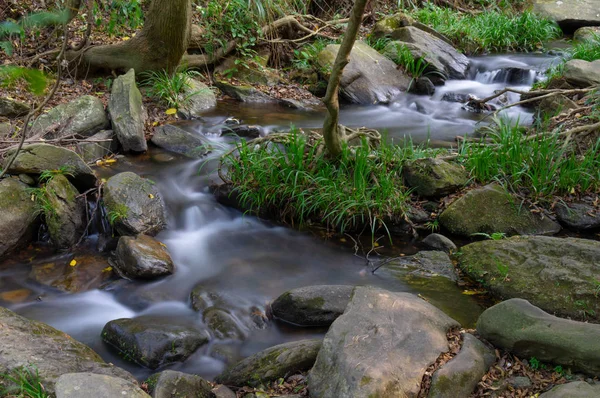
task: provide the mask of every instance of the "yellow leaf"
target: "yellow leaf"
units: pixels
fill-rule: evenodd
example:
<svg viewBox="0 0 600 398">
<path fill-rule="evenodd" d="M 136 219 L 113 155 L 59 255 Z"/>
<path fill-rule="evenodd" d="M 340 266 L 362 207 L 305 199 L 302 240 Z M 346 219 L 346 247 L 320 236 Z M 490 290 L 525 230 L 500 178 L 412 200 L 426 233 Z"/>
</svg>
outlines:
<svg viewBox="0 0 600 398">
<path fill-rule="evenodd" d="M 160 245 L 166 248 L 168 246 L 162 242 L 159 242 Z"/>
<path fill-rule="evenodd" d="M 465 290 L 461 293 L 465 295 L 477 295 L 485 293 L 484 291 L 472 290 Z"/>
<path fill-rule="evenodd" d="M 105 268 L 101 271 L 104 272 L 110 272 L 114 269 L 110 266 L 109 266 Z"/>
<path fill-rule="evenodd" d="M 380 246 L 378 242 L 374 242 L 374 247 L 379 247 Z"/>
<path fill-rule="evenodd" d="M 156 122 L 152 122 L 154 123 L 151 125 L 156 126 L 160 123 L 158 121 L 154 121 Z"/>
<path fill-rule="evenodd" d="M 124 41 L 130 40 L 130 37 L 126 36 L 125 36 L 121 39 Z"/>
<path fill-rule="evenodd" d="M 177 109 L 175 108 L 170 108 L 165 111 L 165 113 L 168 115 L 173 115 L 177 113 Z"/>
<path fill-rule="evenodd" d="M 68 264 L 72 267 L 76 266 L 77 262 L 74 258 L 73 260 Z"/>
<path fill-rule="evenodd" d="M 153 194 L 149 194 L 148 196 L 150 199 L 154 199 L 154 195 Z"/>
<path fill-rule="evenodd" d="M 575 194 L 575 188 L 571 188 L 570 192 L 571 194 Z"/>
</svg>

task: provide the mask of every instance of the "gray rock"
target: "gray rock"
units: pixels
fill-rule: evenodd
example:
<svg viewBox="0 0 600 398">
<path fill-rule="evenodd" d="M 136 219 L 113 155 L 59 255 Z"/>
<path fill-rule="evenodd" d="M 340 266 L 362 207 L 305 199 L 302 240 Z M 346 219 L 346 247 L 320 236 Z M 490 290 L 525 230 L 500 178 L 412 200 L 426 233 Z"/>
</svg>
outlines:
<svg viewBox="0 0 600 398">
<path fill-rule="evenodd" d="M 585 42 L 589 41 L 591 42 L 596 41 L 600 39 L 600 26 L 586 26 L 580 28 L 575 31 L 573 35 L 573 39 L 580 42 Z"/>
<path fill-rule="evenodd" d="M 46 144 L 32 144 L 24 146 L 11 166 L 8 172 L 12 174 L 40 174 L 44 171 L 51 170 L 66 169 L 69 180 L 81 191 L 94 187 L 96 183 L 96 176 L 92 170 L 77 153 L 68 149 Z M 13 152 L 9 151 L 7 155 L 10 156 Z"/>
<path fill-rule="evenodd" d="M 543 362 L 570 367 L 575 370 L 594 376 L 600 375 L 600 325 L 569 320 L 556 317 L 545 312 L 522 299 L 511 299 L 491 307 L 482 313 L 477 323 L 477 331 L 481 337 L 487 340 L 495 346 L 506 350 L 522 358 L 534 357 Z"/>
<path fill-rule="evenodd" d="M 560 1 L 552 0 L 533 0 L 533 11 L 540 15 L 548 18 L 557 22 L 562 29 L 568 31 L 572 31 L 583 26 L 589 26 L 600 25 L 600 14 L 598 11 L 598 5 L 597 0 L 564 0 Z"/>
<path fill-rule="evenodd" d="M 398 70 L 393 62 L 363 42 L 357 40 L 350 55 L 350 62 L 344 69 L 341 80 L 341 94 L 349 102 L 368 105 L 379 103 L 388 103 L 401 92 L 406 91 L 410 82 L 410 78 L 402 72 Z M 327 46 L 318 56 L 317 61 L 320 68 L 329 70 L 333 64 L 340 46 L 331 44 Z"/>
<path fill-rule="evenodd" d="M 4 97 L 0 99 L 0 116 L 11 118 L 14 118 L 26 115 L 30 111 L 30 107 L 26 104 L 17 101 L 9 98 Z"/>
<path fill-rule="evenodd" d="M 56 398 L 81 398 L 104 397 L 149 398 L 150 396 L 137 386 L 133 382 L 112 376 L 89 373 L 68 373 L 60 376 L 56 383 Z"/>
<path fill-rule="evenodd" d="M 459 93 L 447 92 L 442 96 L 441 101 L 449 102 L 466 103 L 470 100 L 470 95 L 468 94 Z"/>
<path fill-rule="evenodd" d="M 217 103 L 215 94 L 210 87 L 203 83 L 192 78 L 187 78 L 187 85 L 183 88 L 183 92 L 180 96 L 180 101 L 182 105 L 179 109 L 187 118 L 195 118 L 200 117 L 205 110 L 215 107 Z"/>
<path fill-rule="evenodd" d="M 168 151 L 180 154 L 193 159 L 199 159 L 212 151 L 212 145 L 210 140 L 200 133 L 192 133 L 184 130 L 176 126 L 170 125 L 155 127 L 151 143 Z"/>
<path fill-rule="evenodd" d="M 139 235 L 135 237 L 121 236 L 117 245 L 115 265 L 120 273 L 129 278 L 138 279 L 151 279 L 172 274 L 174 270 L 173 262 L 166 247 L 160 242 L 150 236 L 144 235 Z"/>
<path fill-rule="evenodd" d="M 344 312 L 352 296 L 354 290 L 354 286 L 339 285 L 317 285 L 293 289 L 283 294 L 273 301 L 271 308 L 274 317 L 285 322 L 300 326 L 329 326 Z"/>
<path fill-rule="evenodd" d="M 417 194 L 424 197 L 438 197 L 450 194 L 465 186 L 468 180 L 468 174 L 463 168 L 456 164 L 450 163 L 440 159 L 434 158 L 423 158 L 407 163 L 404 168 L 404 176 L 409 186 L 412 187 Z"/>
<path fill-rule="evenodd" d="M 256 89 L 249 85 L 234 85 L 224 81 L 218 81 L 214 84 L 225 94 L 236 100 L 247 103 L 276 103 L 277 100 L 262 92 Z"/>
<path fill-rule="evenodd" d="M 162 197 L 154 183 L 131 172 L 123 172 L 109 178 L 104 187 L 104 203 L 107 209 L 109 218 L 112 218 L 113 224 L 119 234 L 124 235 L 136 235 L 140 234 L 155 235 L 166 226 L 166 212 Z"/>
<path fill-rule="evenodd" d="M 213 395 L 214 393 L 214 398 L 235 398 L 237 397 L 235 393 L 230 389 L 227 387 L 223 385 L 217 385 L 212 389 Z"/>
<path fill-rule="evenodd" d="M 453 358 L 433 374 L 428 398 L 447 398 L 468 397 L 474 390 L 481 379 L 486 373 L 495 360 L 495 356 L 493 351 L 471 334 L 464 334 L 463 344 L 459 353 Z"/>
<path fill-rule="evenodd" d="M 26 174 L 23 173 L 18 175 L 19 180 L 25 184 L 31 186 L 35 186 L 36 184 L 36 180 L 32 177 Z"/>
<path fill-rule="evenodd" d="M 564 77 L 567 82 L 576 87 L 585 88 L 591 86 L 600 85 L 600 60 L 596 60 L 591 62 L 579 59 L 574 59 L 569 61 L 565 64 L 564 71 Z"/>
<path fill-rule="evenodd" d="M 314 366 L 309 374 L 309 390 L 313 396 L 324 398 L 353 397 L 416 397 L 419 391 L 424 372 L 431 363 L 435 362 L 439 355 L 448 350 L 447 331 L 452 328 L 459 327 L 458 323 L 430 304 L 409 293 L 395 293 L 375 288 L 357 287 L 345 313 L 333 323 L 326 335 Z"/>
<path fill-rule="evenodd" d="M 432 96 L 435 92 L 435 87 L 431 80 L 427 77 L 421 77 L 414 80 L 410 86 L 408 91 L 414 94 L 421 95 L 425 95 Z"/>
<path fill-rule="evenodd" d="M 425 238 L 422 242 L 426 246 L 435 250 L 438 250 L 446 252 L 452 252 L 456 250 L 457 246 L 448 238 L 440 234 L 432 233 Z"/>
<path fill-rule="evenodd" d="M 413 26 L 400 28 L 394 31 L 391 36 L 396 41 L 388 43 L 384 52 L 395 51 L 395 46 L 400 45 L 406 45 L 409 49 L 415 59 L 422 58 L 429 64 L 430 70 L 441 73 L 449 78 L 460 79 L 465 78 L 466 73 L 469 66 L 469 60 L 465 55 L 460 53 L 451 45 L 437 37 Z"/>
<path fill-rule="evenodd" d="M 545 218 L 532 214 L 526 206 L 521 206 L 520 201 L 507 192 L 500 186 L 496 184 L 491 184 L 481 188 L 473 189 L 449 205 L 447 209 L 442 212 L 439 218 L 440 224 L 452 234 L 470 237 L 477 233 L 503 233 L 507 235 L 521 235 L 552 234 L 556 233 L 561 229 L 560 225 L 546 217 Z"/>
<path fill-rule="evenodd" d="M 412 271 L 412 275 L 431 277 L 440 275 L 454 281 L 458 280 L 453 264 L 448 255 L 442 251 L 422 251 L 412 256 L 401 257 L 385 266 L 393 273 L 398 274 L 406 274 L 406 270 Z"/>
<path fill-rule="evenodd" d="M 110 321 L 104 327 L 102 331 L 102 339 L 107 343 L 117 349 L 124 358 L 151 369 L 155 369 L 169 363 L 184 361 L 200 347 L 208 342 L 209 336 L 205 330 L 200 330 L 190 325 L 176 324 L 172 318 L 165 318 L 154 316 L 141 316 L 134 319 L 123 318 Z"/>
<path fill-rule="evenodd" d="M 47 138 L 52 138 L 65 137 L 73 135 L 81 137 L 89 137 L 109 126 L 109 121 L 102 102 L 98 97 L 87 95 L 78 98 L 68 103 L 59 105 L 40 116 L 32 125 L 30 136 L 37 136 Z"/>
<path fill-rule="evenodd" d="M 4 374 L 20 368 L 33 366 L 38 373 L 42 384 L 48 392 L 53 393 L 56 379 L 61 375 L 66 373 L 87 372 L 114 376 L 135 382 L 133 376 L 124 370 L 104 362 L 99 355 L 87 346 L 73 339 L 66 334 L 43 323 L 27 319 L 11 311 L 0 307 L 0 335 L 2 339 L 2 355 L 0 355 L 0 373 Z"/>
<path fill-rule="evenodd" d="M 395 14 L 384 18 L 376 23 L 372 30 L 371 37 L 376 38 L 386 37 L 390 38 L 394 37 L 394 32 L 402 27 L 412 26 L 428 33 L 450 44 L 451 44 L 450 40 L 438 32 L 428 26 L 421 23 L 415 20 L 411 17 L 401 12 Z"/>
<path fill-rule="evenodd" d="M 101 159 L 117 151 L 118 143 L 114 138 L 114 134 L 112 130 L 104 130 L 78 143 L 76 147 L 76 152 L 87 162 L 94 162 L 99 159 Z"/>
<path fill-rule="evenodd" d="M 5 139 L 9 138 L 11 137 L 13 133 L 13 129 L 11 124 L 6 122 L 7 123 L 0 123 L 0 138 Z"/>
<path fill-rule="evenodd" d="M 462 247 L 462 254 L 459 258 L 460 266 L 468 276 L 483 283 L 489 292 L 500 298 L 523 298 L 546 311 L 566 317 L 592 319 L 600 319 L 600 302 L 598 298 L 598 277 L 600 270 L 600 242 L 592 240 L 571 238 L 555 238 L 539 236 L 522 236 L 499 240 L 490 240 L 473 243 Z"/>
<path fill-rule="evenodd" d="M 540 395 L 539 398 L 594 398 L 600 396 L 600 384 L 591 385 L 582 381 L 576 381 L 554 387 L 551 390 Z"/>
<path fill-rule="evenodd" d="M 224 310 L 212 307 L 203 312 L 203 321 L 214 334 L 217 339 L 228 339 L 241 340 L 245 339 L 246 335 L 244 328 L 239 321 L 234 318 L 231 314 Z"/>
<path fill-rule="evenodd" d="M 301 372 L 307 371 L 312 367 L 314 363 L 322 343 L 320 339 L 314 339 L 312 340 L 303 340 L 282 344 L 272 347 L 246 358 L 224 372 L 215 379 L 216 382 L 227 385 L 240 387 L 247 386 L 256 386 L 263 384 Z"/>
<path fill-rule="evenodd" d="M 556 214 L 559 221 L 564 225 L 571 229 L 582 231 L 600 228 L 600 216 L 598 213 L 597 209 L 590 205 L 583 203 L 575 203 L 565 204 L 559 203 L 555 208 Z"/>
<path fill-rule="evenodd" d="M 0 181 L 0 258 L 11 251 L 28 244 L 33 238 L 34 227 L 36 218 L 36 208 L 35 203 L 31 200 L 31 196 L 27 190 L 28 186 L 13 178 L 5 178 Z"/>
<path fill-rule="evenodd" d="M 120 143 L 125 151 L 143 152 L 147 150 L 147 144 L 145 139 L 144 130 L 146 115 L 142 102 L 142 97 L 135 80 L 135 71 L 131 68 L 126 74 L 118 77 L 113 83 L 108 108 L 111 117 L 113 129 Z"/>
<path fill-rule="evenodd" d="M 72 185 L 64 175 L 57 174 L 45 185 L 45 198 L 51 206 L 52 211 L 45 211 L 45 220 L 51 240 L 55 247 L 62 249 L 67 249 L 75 245 L 81 238 L 85 231 L 86 223 L 85 217 L 87 209 L 83 197 L 78 197 L 79 193 L 76 188 Z"/>
<path fill-rule="evenodd" d="M 177 397 L 204 398 L 213 398 L 212 387 L 208 382 L 199 376 L 171 370 L 166 370 L 153 375 L 148 379 L 147 383 L 151 389 L 152 398 L 173 398 Z"/>
<path fill-rule="evenodd" d="M 541 116 L 553 117 L 563 112 L 578 108 L 579 106 L 577 103 L 566 96 L 562 95 L 557 95 L 547 98 L 545 98 L 539 102 L 538 109 Z"/>
</svg>

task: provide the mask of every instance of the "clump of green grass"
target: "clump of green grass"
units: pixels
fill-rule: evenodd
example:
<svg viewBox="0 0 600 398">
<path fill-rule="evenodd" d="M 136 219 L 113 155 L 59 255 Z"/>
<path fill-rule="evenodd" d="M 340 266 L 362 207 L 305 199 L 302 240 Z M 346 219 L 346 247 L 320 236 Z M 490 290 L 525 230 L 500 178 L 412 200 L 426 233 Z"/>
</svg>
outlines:
<svg viewBox="0 0 600 398">
<path fill-rule="evenodd" d="M 143 74 L 144 84 L 147 88 L 149 95 L 170 108 L 179 109 L 187 104 L 190 98 L 197 93 L 192 93 L 185 96 L 183 94 L 184 90 L 191 87 L 190 83 L 190 79 L 199 75 L 199 73 L 194 71 L 184 71 L 177 73 L 170 73 L 164 69 L 160 71 L 151 71 Z"/>
<path fill-rule="evenodd" d="M 45 389 L 41 382 L 38 370 L 33 367 L 23 367 L 10 372 L 11 373 L 0 374 L 0 396 L 4 397 L 27 398 L 46 398 L 51 397 Z"/>
<path fill-rule="evenodd" d="M 294 51 L 294 57 L 292 61 L 292 65 L 295 69 L 304 70 L 311 70 L 317 68 L 317 58 L 319 54 L 327 45 L 332 43 L 332 41 L 326 40 L 321 38 L 317 38 L 314 42 L 306 44 L 300 48 Z"/>
<path fill-rule="evenodd" d="M 375 39 L 371 37 L 367 37 L 365 40 L 366 44 L 367 44 L 374 49 L 379 52 L 382 53 L 385 48 L 391 40 L 390 38 L 384 37 Z"/>
<path fill-rule="evenodd" d="M 239 199 L 243 205 L 258 213 L 266 213 L 292 224 L 302 224 L 313 221 L 339 231 L 369 229 L 373 232 L 387 223 L 402 220 L 410 192 L 402 185 L 402 166 L 406 160 L 432 155 L 432 150 L 415 147 L 410 143 L 396 146 L 384 143 L 373 151 L 366 142 L 351 148 L 346 146 L 340 158 L 334 161 L 317 152 L 316 147 L 307 144 L 306 137 L 293 128 L 284 144 L 259 146 L 243 141 L 237 146 L 237 151 L 224 158 L 228 177 L 237 190 Z"/>
<path fill-rule="evenodd" d="M 569 149 L 558 134 L 547 134 L 533 137 L 525 134 L 525 130 L 507 120 L 497 119 L 496 125 L 487 136 L 493 141 L 489 144 L 481 142 L 467 142 L 460 148 L 460 159 L 471 174 L 478 181 L 484 183 L 496 180 L 504 183 L 515 190 L 526 190 L 529 196 L 535 199 L 544 199 L 552 196 L 577 192 L 582 193 L 598 189 L 600 185 L 600 140 L 583 154 L 579 155 Z"/>
<path fill-rule="evenodd" d="M 560 31 L 556 23 L 544 18 L 539 17 L 527 10 L 517 14 L 507 11 L 501 11 L 493 10 L 473 15 L 466 15 L 447 8 L 443 8 L 432 5 L 412 11 L 412 16 L 422 23 L 427 24 L 450 39 L 457 47 L 468 53 L 500 52 L 505 51 L 530 51 L 541 47 L 543 43 L 559 36 Z"/>
</svg>

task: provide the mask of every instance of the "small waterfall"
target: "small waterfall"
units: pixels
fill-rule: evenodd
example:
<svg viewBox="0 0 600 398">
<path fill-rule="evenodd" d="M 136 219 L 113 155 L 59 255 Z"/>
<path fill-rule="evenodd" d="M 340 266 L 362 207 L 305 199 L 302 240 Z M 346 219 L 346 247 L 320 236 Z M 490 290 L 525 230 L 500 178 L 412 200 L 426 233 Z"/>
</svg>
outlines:
<svg viewBox="0 0 600 398">
<path fill-rule="evenodd" d="M 507 68 L 503 68 L 491 70 L 478 70 L 474 72 L 473 80 L 486 84 L 500 83 L 508 85 L 516 85 L 531 86 L 539 79 L 538 74 L 540 73 L 532 69 L 528 69 L 515 67 L 509 67 Z"/>
</svg>

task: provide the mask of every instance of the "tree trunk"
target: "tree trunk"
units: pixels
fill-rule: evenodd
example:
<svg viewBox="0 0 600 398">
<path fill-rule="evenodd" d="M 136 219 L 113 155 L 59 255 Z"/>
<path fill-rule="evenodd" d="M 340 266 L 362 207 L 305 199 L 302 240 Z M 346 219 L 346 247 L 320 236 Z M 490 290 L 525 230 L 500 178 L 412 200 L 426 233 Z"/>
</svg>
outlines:
<svg viewBox="0 0 600 398">
<path fill-rule="evenodd" d="M 111 72 L 123 73 L 132 68 L 138 73 L 146 71 L 166 70 L 175 71 L 189 43 L 191 16 L 191 0 L 153 0 L 146 16 L 143 28 L 134 38 L 117 44 L 91 47 L 78 52 L 68 52 L 66 57 L 77 69 L 77 74 L 82 75 Z"/>
<path fill-rule="evenodd" d="M 362 17 L 368 0 L 355 0 L 348 26 L 336 57 L 330 76 L 324 101 L 328 111 L 323 126 L 323 134 L 325 143 L 327 150 L 332 157 L 338 157 L 341 153 L 345 134 L 343 126 L 339 126 L 339 91 L 341 78 L 344 67 L 348 64 L 351 51 L 356 40 L 357 34 L 362 21 Z"/>
</svg>

